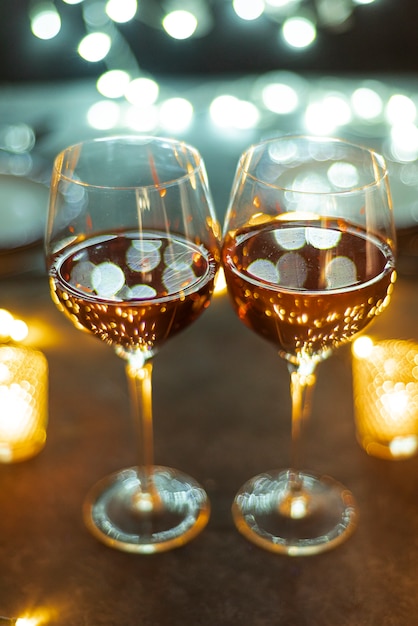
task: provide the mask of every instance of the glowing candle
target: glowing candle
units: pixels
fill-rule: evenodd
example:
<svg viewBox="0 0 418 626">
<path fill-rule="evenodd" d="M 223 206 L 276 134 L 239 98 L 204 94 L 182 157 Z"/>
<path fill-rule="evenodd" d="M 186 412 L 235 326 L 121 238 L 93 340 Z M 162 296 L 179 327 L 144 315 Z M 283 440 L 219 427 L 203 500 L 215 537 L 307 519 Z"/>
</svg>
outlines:
<svg viewBox="0 0 418 626">
<path fill-rule="evenodd" d="M 388 340 L 374 343 L 370 338 L 363 337 L 354 342 L 352 349 L 353 359 L 353 386 L 357 437 L 360 444 L 369 454 L 388 459 L 406 458 L 418 453 L 418 344 L 411 341 L 399 340 Z"/>
<path fill-rule="evenodd" d="M 12 462 L 26 459 L 38 453 L 45 444 L 48 409 L 48 366 L 45 356 L 40 352 L 27 347 L 6 345 L 1 345 L 0 350 L 0 462 Z"/>
</svg>

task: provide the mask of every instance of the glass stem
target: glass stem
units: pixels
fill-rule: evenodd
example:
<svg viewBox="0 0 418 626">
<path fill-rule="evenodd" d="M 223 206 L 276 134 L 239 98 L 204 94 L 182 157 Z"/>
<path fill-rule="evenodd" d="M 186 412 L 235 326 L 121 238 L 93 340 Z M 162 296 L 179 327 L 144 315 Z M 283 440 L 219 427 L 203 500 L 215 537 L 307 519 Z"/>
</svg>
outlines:
<svg viewBox="0 0 418 626">
<path fill-rule="evenodd" d="M 295 495 L 301 492 L 302 482 L 300 475 L 301 465 L 301 451 L 303 439 L 303 432 L 304 426 L 311 412 L 312 393 L 316 382 L 316 364 L 313 360 L 303 361 L 297 365 L 289 363 L 288 367 L 290 374 L 290 386 L 292 406 L 292 436 L 291 457 L 290 486 L 291 490 Z"/>
<path fill-rule="evenodd" d="M 141 476 L 141 487 L 135 498 L 135 506 L 142 511 L 152 511 L 156 509 L 159 499 L 153 481 L 154 450 L 153 435 L 152 392 L 152 373 L 153 365 L 151 360 L 136 364 L 133 358 L 126 364 L 126 371 L 130 394 L 131 406 L 138 436 L 138 466 Z"/>
</svg>

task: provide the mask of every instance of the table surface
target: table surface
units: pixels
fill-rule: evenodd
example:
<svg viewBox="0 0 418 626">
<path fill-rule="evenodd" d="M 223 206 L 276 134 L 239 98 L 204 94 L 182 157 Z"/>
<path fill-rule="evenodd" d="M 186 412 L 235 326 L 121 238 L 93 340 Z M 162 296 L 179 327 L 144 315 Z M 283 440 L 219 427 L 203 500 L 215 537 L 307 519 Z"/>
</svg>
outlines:
<svg viewBox="0 0 418 626">
<path fill-rule="evenodd" d="M 195 477 L 206 488 L 213 506 L 210 521 L 202 533 L 188 545 L 167 553 L 145 556 L 126 554 L 101 544 L 86 529 L 80 516 L 83 499 L 90 486 L 109 472 L 135 464 L 136 454 L 123 364 L 106 345 L 72 327 L 50 301 L 46 277 L 39 273 L 5 277 L 0 281 L 0 305 L 27 322 L 31 330 L 27 341 L 44 351 L 50 366 L 49 421 L 47 444 L 39 455 L 25 462 L 0 465 L 0 614 L 15 616 L 45 609 L 50 626 L 174 626 L 178 625 L 401 626 L 418 623 L 418 457 L 401 461 L 385 461 L 370 457 L 357 444 L 354 431 L 350 349 L 343 348 L 320 366 L 312 416 L 305 442 L 305 459 L 307 468 L 334 476 L 353 490 L 360 509 L 359 527 L 347 542 L 325 554 L 307 557 L 290 557 L 272 554 L 250 544 L 233 526 L 230 509 L 235 492 L 245 480 L 263 470 L 286 466 L 289 460 L 290 408 L 287 369 L 273 349 L 238 322 L 225 295 L 215 297 L 210 308 L 193 326 L 169 342 L 154 361 L 155 462 L 180 469 Z M 417 338 L 418 287 L 413 276 L 399 278 L 391 306 L 372 328 L 376 336 Z"/>
</svg>

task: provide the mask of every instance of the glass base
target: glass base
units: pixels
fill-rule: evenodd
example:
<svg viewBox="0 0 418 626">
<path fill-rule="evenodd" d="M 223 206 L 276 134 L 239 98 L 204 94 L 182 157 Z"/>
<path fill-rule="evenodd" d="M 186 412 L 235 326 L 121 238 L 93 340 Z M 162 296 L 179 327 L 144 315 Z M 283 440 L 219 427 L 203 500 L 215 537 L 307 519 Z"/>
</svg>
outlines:
<svg viewBox="0 0 418 626">
<path fill-rule="evenodd" d="M 102 479 L 92 489 L 86 498 L 83 511 L 85 523 L 94 536 L 109 546 L 127 552 L 149 554 L 165 551 L 183 545 L 195 537 L 207 524 L 210 513 L 210 505 L 206 492 L 194 479 L 174 469 L 158 466 L 152 468 L 151 481 L 146 475 L 142 467 L 134 467 L 122 470 Z M 150 494 L 144 487 L 150 482 L 152 486 Z"/>
<path fill-rule="evenodd" d="M 358 517 L 357 506 L 351 493 L 342 485 L 330 478 L 303 473 L 298 474 L 298 489 L 293 488 L 295 473 L 289 470 L 281 471 L 277 470 L 256 476 L 245 483 L 235 497 L 232 509 L 233 518 L 237 528 L 248 540 L 267 550 L 292 556 L 300 556 L 316 554 L 333 548 L 347 539 L 355 529 Z"/>
</svg>

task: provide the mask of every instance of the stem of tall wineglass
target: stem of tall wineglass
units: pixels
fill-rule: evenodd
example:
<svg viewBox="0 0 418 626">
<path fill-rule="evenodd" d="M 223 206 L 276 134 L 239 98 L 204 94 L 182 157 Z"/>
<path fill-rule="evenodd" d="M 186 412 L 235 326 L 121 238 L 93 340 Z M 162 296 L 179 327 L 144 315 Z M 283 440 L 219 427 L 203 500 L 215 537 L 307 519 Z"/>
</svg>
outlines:
<svg viewBox="0 0 418 626">
<path fill-rule="evenodd" d="M 291 450 L 291 461 L 289 473 L 289 491 L 288 498 L 282 504 L 282 509 L 287 508 L 287 513 L 290 517 L 303 516 L 307 505 L 307 496 L 303 491 L 303 482 L 300 474 L 302 453 L 303 435 L 304 426 L 309 418 L 311 411 L 311 405 L 312 395 L 316 381 L 316 363 L 311 360 L 306 360 L 298 364 L 289 363 L 288 367 L 290 375 L 290 385 L 292 408 L 292 424 L 291 437 L 292 441 Z"/>
<path fill-rule="evenodd" d="M 152 392 L 152 378 L 153 364 L 151 358 L 145 359 L 140 352 L 122 356 L 127 360 L 125 366 L 131 402 L 131 408 L 138 436 L 138 462 L 136 466 L 121 470 L 106 477 L 94 485 L 87 497 L 84 506 L 84 519 L 89 529 L 106 544 L 128 552 L 151 554 L 183 545 L 199 533 L 209 520 L 210 505 L 205 491 L 193 478 L 175 469 L 154 464 Z"/>
<path fill-rule="evenodd" d="M 357 516 L 355 501 L 350 492 L 342 485 L 330 478 L 307 472 L 301 467 L 304 429 L 311 412 L 312 397 L 316 382 L 316 373 L 317 359 L 305 359 L 297 363 L 288 363 L 292 408 L 292 439 L 290 468 L 283 470 L 272 470 L 258 475 L 247 481 L 238 491 L 232 507 L 233 518 L 239 531 L 256 544 L 275 552 L 293 556 L 316 554 L 339 544 L 352 533 L 356 526 Z"/>
<path fill-rule="evenodd" d="M 153 363 L 149 359 L 139 366 L 134 359 L 130 359 L 126 365 L 126 371 L 134 420 L 138 435 L 138 466 L 143 474 L 143 480 L 141 484 L 141 489 L 134 497 L 134 507 L 141 511 L 155 511 L 159 503 L 159 498 L 153 482 L 152 475 L 154 460 L 153 427 L 152 392 L 152 377 Z"/>
</svg>

